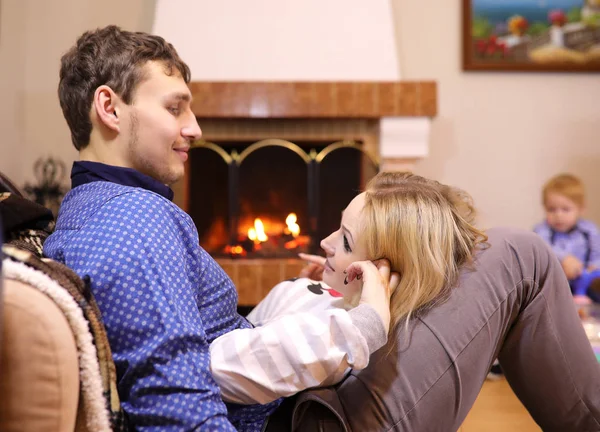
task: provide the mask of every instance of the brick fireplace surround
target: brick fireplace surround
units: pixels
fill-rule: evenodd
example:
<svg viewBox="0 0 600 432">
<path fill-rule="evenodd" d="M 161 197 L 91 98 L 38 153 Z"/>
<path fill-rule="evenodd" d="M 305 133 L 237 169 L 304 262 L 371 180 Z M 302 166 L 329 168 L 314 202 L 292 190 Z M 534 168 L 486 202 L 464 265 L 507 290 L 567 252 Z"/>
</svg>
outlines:
<svg viewBox="0 0 600 432">
<path fill-rule="evenodd" d="M 331 140 L 345 139 L 362 141 L 366 150 L 379 162 L 381 170 L 410 170 L 415 161 L 427 155 L 428 124 L 437 112 L 437 87 L 435 82 L 423 81 L 418 82 L 401 81 L 397 82 L 191 82 L 190 88 L 194 98 L 192 109 L 203 131 L 203 140 L 259 140 L 269 138 L 292 140 L 312 139 Z M 256 305 L 278 282 L 297 275 L 304 263 L 297 259 L 230 259 L 218 258 L 218 262 L 232 279 L 238 290 L 240 306 Z M 187 212 L 191 195 L 188 175 L 174 187 L 175 202 Z"/>
</svg>

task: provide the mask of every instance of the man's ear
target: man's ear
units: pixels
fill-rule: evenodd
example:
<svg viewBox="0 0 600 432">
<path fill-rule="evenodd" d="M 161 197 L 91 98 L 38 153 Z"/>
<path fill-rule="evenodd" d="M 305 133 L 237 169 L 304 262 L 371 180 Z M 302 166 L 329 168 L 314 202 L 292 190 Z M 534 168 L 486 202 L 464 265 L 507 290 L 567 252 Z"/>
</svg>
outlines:
<svg viewBox="0 0 600 432">
<path fill-rule="evenodd" d="M 96 90 L 94 94 L 93 105 L 99 120 L 107 128 L 115 132 L 120 132 L 120 124 L 119 113 L 122 102 L 120 98 L 109 86 L 101 85 Z"/>
</svg>

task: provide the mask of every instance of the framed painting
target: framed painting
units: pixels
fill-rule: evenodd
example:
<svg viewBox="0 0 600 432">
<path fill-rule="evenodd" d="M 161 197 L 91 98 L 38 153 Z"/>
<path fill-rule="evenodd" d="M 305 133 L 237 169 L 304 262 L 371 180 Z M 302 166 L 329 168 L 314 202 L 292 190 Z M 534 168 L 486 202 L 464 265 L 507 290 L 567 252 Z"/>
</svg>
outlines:
<svg viewBox="0 0 600 432">
<path fill-rule="evenodd" d="M 473 71 L 538 71 L 561 72 L 600 72 L 600 0 L 463 0 L 463 69 Z"/>
</svg>

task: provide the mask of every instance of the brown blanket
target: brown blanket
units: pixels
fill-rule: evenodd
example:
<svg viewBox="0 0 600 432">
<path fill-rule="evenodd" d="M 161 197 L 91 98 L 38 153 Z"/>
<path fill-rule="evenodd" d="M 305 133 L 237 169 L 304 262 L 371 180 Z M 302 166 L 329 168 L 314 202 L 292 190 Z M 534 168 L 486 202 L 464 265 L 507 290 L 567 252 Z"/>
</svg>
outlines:
<svg viewBox="0 0 600 432">
<path fill-rule="evenodd" d="M 39 205 L 21 197 L 3 192 L 0 196 L 0 214 L 4 227 L 3 232 L 6 244 L 2 249 L 3 258 L 23 264 L 30 268 L 47 276 L 67 291 L 80 308 L 89 325 L 89 329 L 96 349 L 102 384 L 102 390 L 110 416 L 110 420 L 113 431 L 127 431 L 126 419 L 118 398 L 116 372 L 106 333 L 102 321 L 100 312 L 90 290 L 88 281 L 83 280 L 69 268 L 55 261 L 42 258 L 42 248 L 43 242 L 51 232 L 54 226 L 53 218 L 50 211 Z"/>
</svg>

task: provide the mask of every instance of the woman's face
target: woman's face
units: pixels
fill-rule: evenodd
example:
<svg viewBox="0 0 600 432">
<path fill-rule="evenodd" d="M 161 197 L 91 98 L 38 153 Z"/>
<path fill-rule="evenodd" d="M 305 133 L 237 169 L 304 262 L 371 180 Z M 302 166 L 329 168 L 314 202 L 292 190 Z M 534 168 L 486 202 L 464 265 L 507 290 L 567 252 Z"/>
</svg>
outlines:
<svg viewBox="0 0 600 432">
<path fill-rule="evenodd" d="M 321 246 L 326 254 L 326 261 L 323 276 L 323 281 L 333 289 L 343 294 L 347 299 L 351 299 L 360 294 L 362 284 L 362 280 L 355 280 L 346 285 L 344 282 L 346 275 L 344 272 L 352 262 L 367 260 L 366 248 L 362 240 L 362 233 L 360 232 L 361 220 L 361 212 L 364 206 L 365 196 L 363 192 L 352 200 L 343 213 L 340 228 L 331 234 L 321 242 Z"/>
</svg>

